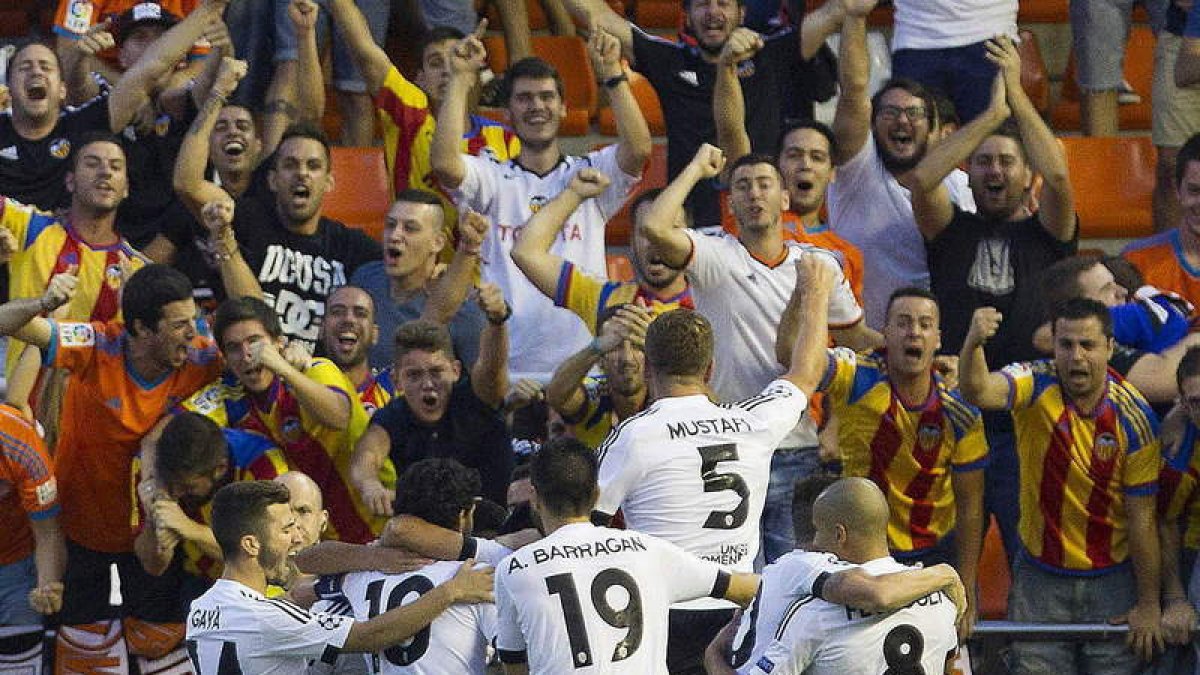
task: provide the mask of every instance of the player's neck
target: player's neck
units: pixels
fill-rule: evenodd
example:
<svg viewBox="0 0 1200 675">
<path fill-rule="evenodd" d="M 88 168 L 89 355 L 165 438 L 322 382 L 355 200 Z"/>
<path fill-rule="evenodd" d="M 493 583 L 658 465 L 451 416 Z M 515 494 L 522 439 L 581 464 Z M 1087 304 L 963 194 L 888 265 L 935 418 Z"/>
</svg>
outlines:
<svg viewBox="0 0 1200 675">
<path fill-rule="evenodd" d="M 909 407 L 919 406 L 927 400 L 932 386 L 932 376 L 928 373 L 896 373 L 889 370 L 888 379 L 903 404 Z"/>
<path fill-rule="evenodd" d="M 115 230 L 115 222 L 116 210 L 97 212 L 72 203 L 69 213 L 69 223 L 78 235 L 88 244 L 94 246 L 108 246 L 116 243 L 120 239 Z"/>
<path fill-rule="evenodd" d="M 240 560 L 233 562 L 226 562 L 222 578 L 240 583 L 261 594 L 265 594 L 268 586 L 265 573 L 259 565 Z"/>
<path fill-rule="evenodd" d="M 522 148 L 516 160 L 521 167 L 539 176 L 543 176 L 553 169 L 562 159 L 562 154 L 557 138 L 545 144 L 536 146 L 528 144 L 522 138 Z"/>
<path fill-rule="evenodd" d="M 789 212 L 794 216 L 794 220 L 801 226 L 801 231 L 805 232 L 821 226 L 820 213 L 820 204 L 817 208 L 803 213 L 792 210 Z"/>
<path fill-rule="evenodd" d="M 1107 388 L 1102 386 L 1095 391 L 1083 396 L 1075 396 L 1063 390 L 1071 404 L 1079 414 L 1086 417 L 1090 417 L 1095 413 L 1103 398 Z"/>
<path fill-rule="evenodd" d="M 368 380 L 371 374 L 371 370 L 366 359 L 357 364 L 342 368 L 343 372 L 354 385 L 356 389 L 360 389 Z"/>
<path fill-rule="evenodd" d="M 1187 262 L 1195 266 L 1200 266 L 1200 237 L 1190 230 L 1192 229 L 1182 224 L 1178 228 L 1179 236 L 1182 252 Z"/>
<path fill-rule="evenodd" d="M 241 197 L 248 189 L 250 185 L 252 173 L 251 171 L 226 171 L 219 174 L 221 186 L 226 191 L 235 198 Z"/>
<path fill-rule="evenodd" d="M 19 136 L 26 140 L 37 141 L 46 137 L 53 131 L 58 122 L 59 117 L 58 113 L 46 115 L 42 118 L 38 119 L 19 113 L 15 108 L 12 117 L 12 123 Z"/>
<path fill-rule="evenodd" d="M 759 231 L 742 229 L 739 238 L 744 247 L 757 259 L 765 264 L 773 264 L 783 257 L 785 249 L 780 221 L 770 227 Z"/>
<path fill-rule="evenodd" d="M 856 564 L 863 564 L 881 558 L 889 556 L 890 554 L 886 546 L 879 546 L 864 542 L 860 544 L 847 543 L 843 548 L 835 553 L 841 559 Z"/>
<path fill-rule="evenodd" d="M 697 395 L 709 395 L 711 391 L 707 383 L 697 378 L 687 378 L 662 377 L 649 379 L 649 388 L 652 400 Z"/>
<path fill-rule="evenodd" d="M 421 267 L 406 275 L 389 276 L 389 285 L 391 297 L 396 300 L 405 301 L 417 292 L 424 288 L 433 277 L 436 264 L 436 257 L 431 256 Z"/>
<path fill-rule="evenodd" d="M 640 391 L 631 396 L 623 396 L 615 393 L 611 396 L 613 403 L 614 411 L 618 420 L 622 420 L 626 419 L 642 409 L 645 405 L 647 396 L 647 392 L 644 386 Z"/>
<path fill-rule="evenodd" d="M 590 515 L 567 517 L 563 517 L 543 511 L 539 513 L 541 522 L 545 535 L 548 536 L 559 529 L 568 525 L 584 523 L 590 523 Z"/>
<path fill-rule="evenodd" d="M 127 356 L 129 366 L 142 382 L 156 382 L 169 373 L 172 368 L 163 365 L 161 361 L 154 356 L 152 348 L 146 345 L 137 338 L 129 335 Z"/>
</svg>

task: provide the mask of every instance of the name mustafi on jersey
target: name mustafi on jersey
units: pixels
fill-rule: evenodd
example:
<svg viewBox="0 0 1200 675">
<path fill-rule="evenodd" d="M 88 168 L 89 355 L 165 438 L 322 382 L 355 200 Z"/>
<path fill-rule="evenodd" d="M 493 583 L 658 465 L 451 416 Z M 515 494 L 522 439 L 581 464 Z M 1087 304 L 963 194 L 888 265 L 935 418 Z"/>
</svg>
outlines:
<svg viewBox="0 0 1200 675">
<path fill-rule="evenodd" d="M 753 430 L 746 420 L 738 418 L 715 418 L 711 419 L 693 420 L 669 424 L 668 428 L 670 439 L 705 434 L 713 435 L 718 434 L 749 433 Z"/>
<path fill-rule="evenodd" d="M 614 537 L 604 540 L 576 545 L 550 546 L 544 549 L 536 549 L 532 551 L 534 564 L 539 564 L 558 559 L 578 559 L 618 553 L 625 551 L 646 551 L 647 547 L 640 539 L 634 536 Z M 510 560 L 509 572 L 527 567 L 515 556 Z"/>
</svg>

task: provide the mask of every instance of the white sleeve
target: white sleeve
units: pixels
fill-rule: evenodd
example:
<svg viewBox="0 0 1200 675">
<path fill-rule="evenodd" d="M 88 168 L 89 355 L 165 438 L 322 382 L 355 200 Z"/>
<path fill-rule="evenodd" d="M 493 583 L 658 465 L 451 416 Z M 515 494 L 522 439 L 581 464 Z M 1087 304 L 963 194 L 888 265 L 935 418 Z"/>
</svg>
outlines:
<svg viewBox="0 0 1200 675">
<path fill-rule="evenodd" d="M 356 620 L 350 617 L 317 612 L 309 612 L 286 600 L 280 599 L 268 599 L 263 601 L 273 607 L 271 613 L 262 623 L 262 649 L 267 654 L 290 655 L 316 659 L 322 657 L 328 648 L 342 649 Z"/>
<path fill-rule="evenodd" d="M 481 636 L 489 644 L 496 638 L 498 630 L 498 614 L 496 605 L 491 603 L 479 603 L 471 606 L 476 615 L 478 628 Z"/>
<path fill-rule="evenodd" d="M 487 156 L 475 156 L 463 154 L 461 158 L 465 166 L 464 178 L 459 187 L 451 192 L 451 197 L 458 208 L 468 207 L 478 212 L 485 213 L 491 211 L 499 191 L 501 166 L 497 161 Z"/>
<path fill-rule="evenodd" d="M 871 179 L 871 161 L 876 152 L 875 142 L 872 134 L 869 134 L 860 151 L 843 164 L 836 167 L 839 186 L 839 194 L 847 197 L 857 192 L 856 184 Z"/>
<path fill-rule="evenodd" d="M 773 381 L 757 395 L 735 403 L 735 407 L 739 408 L 751 414 L 762 422 L 771 436 L 772 448 L 780 442 L 795 428 L 807 407 L 808 401 L 806 395 L 789 380 L 778 379 Z"/>
<path fill-rule="evenodd" d="M 622 435 L 623 425 L 618 427 L 600 447 L 598 453 L 599 457 L 598 484 L 600 495 L 593 510 L 610 515 L 615 514 L 630 490 L 638 482 L 640 471 L 636 462 L 636 453 L 631 450 L 633 442 L 632 431 L 626 430 Z"/>
<path fill-rule="evenodd" d="M 684 229 L 685 234 L 691 238 L 692 244 L 692 253 L 687 265 L 686 273 L 693 287 L 697 289 L 713 288 L 722 283 L 728 262 L 722 260 L 724 254 L 728 254 L 723 245 L 723 237 L 708 235 L 693 229 Z"/>
<path fill-rule="evenodd" d="M 493 567 L 497 567 L 503 559 L 514 551 L 492 540 L 483 538 L 475 538 L 476 549 L 474 556 L 477 563 L 482 563 Z"/>
<path fill-rule="evenodd" d="M 521 632 L 515 600 L 509 592 L 505 584 L 505 579 L 507 575 L 497 571 L 495 581 L 496 620 L 497 624 L 496 634 L 496 646 L 497 650 L 508 652 L 527 652 L 527 643 L 525 637 Z"/>
<path fill-rule="evenodd" d="M 702 559 L 667 541 L 642 535 L 643 541 L 648 543 L 663 574 L 662 578 L 667 587 L 670 602 L 674 603 L 709 597 L 724 597 L 729 581 L 729 573 L 716 563 Z"/>
<path fill-rule="evenodd" d="M 863 311 L 859 305 L 847 280 L 837 257 L 831 252 L 826 249 L 804 244 L 802 248 L 807 252 L 820 254 L 832 268 L 835 272 L 835 284 L 829 300 L 827 322 L 831 328 L 841 328 L 850 327 L 862 319 Z"/>
<path fill-rule="evenodd" d="M 737 671 L 739 675 L 801 675 L 810 664 L 815 653 L 815 645 L 806 641 L 798 644 L 793 644 L 783 640 L 772 640 L 762 655 L 752 663 L 747 663 Z"/>
<path fill-rule="evenodd" d="M 854 566 L 838 559 L 830 554 L 818 552 L 789 553 L 786 567 L 779 570 L 783 573 L 778 576 L 780 586 L 785 586 L 793 592 L 797 597 L 813 594 L 813 587 L 817 580 L 822 574 L 839 572 Z"/>
<path fill-rule="evenodd" d="M 610 178 L 610 185 L 603 193 L 596 198 L 596 203 L 606 221 L 612 217 L 621 207 L 626 200 L 633 185 L 641 179 L 640 175 L 629 175 L 622 170 L 617 160 L 618 144 L 613 144 L 588 154 L 587 158 L 591 165 L 605 174 Z"/>
</svg>

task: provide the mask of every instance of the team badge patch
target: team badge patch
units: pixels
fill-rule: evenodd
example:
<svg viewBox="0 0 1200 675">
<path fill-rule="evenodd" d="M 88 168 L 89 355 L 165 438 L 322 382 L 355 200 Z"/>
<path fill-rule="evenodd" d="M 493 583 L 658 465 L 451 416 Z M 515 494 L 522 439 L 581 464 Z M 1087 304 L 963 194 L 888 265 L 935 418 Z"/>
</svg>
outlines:
<svg viewBox="0 0 1200 675">
<path fill-rule="evenodd" d="M 71 150 L 71 145 L 68 139 L 60 138 L 55 140 L 50 144 L 49 149 L 51 156 L 57 159 L 63 159 L 67 158 Z"/>
<path fill-rule="evenodd" d="M 1118 443 L 1116 438 L 1111 432 L 1103 432 L 1096 438 L 1094 451 L 1098 459 L 1105 462 L 1111 461 L 1116 454 L 1118 449 Z"/>
<path fill-rule="evenodd" d="M 531 214 L 536 214 L 549 200 L 548 198 L 542 195 L 536 195 L 531 198 L 529 203 Z"/>
<path fill-rule="evenodd" d="M 75 33 L 85 33 L 90 28 L 93 11 L 92 3 L 88 0 L 73 0 L 69 5 L 67 9 L 64 24 L 66 29 Z"/>
<path fill-rule="evenodd" d="M 46 506 L 52 504 L 57 498 L 57 486 L 55 477 L 51 477 L 46 482 L 36 487 L 35 491 L 37 502 L 40 506 Z"/>
<path fill-rule="evenodd" d="M 95 335 L 94 330 L 91 325 L 84 323 L 66 323 L 64 324 L 59 324 L 60 336 L 59 340 L 61 345 L 67 347 L 85 347 L 95 345 Z"/>
<path fill-rule="evenodd" d="M 766 673 L 772 672 L 775 666 L 773 662 L 765 656 L 764 656 L 759 659 L 759 661 L 754 665 L 759 669 Z"/>
<path fill-rule="evenodd" d="M 923 448 L 932 448 L 941 445 L 943 429 L 939 426 L 930 424 L 924 424 L 919 427 L 918 434 L 918 443 Z"/>
</svg>

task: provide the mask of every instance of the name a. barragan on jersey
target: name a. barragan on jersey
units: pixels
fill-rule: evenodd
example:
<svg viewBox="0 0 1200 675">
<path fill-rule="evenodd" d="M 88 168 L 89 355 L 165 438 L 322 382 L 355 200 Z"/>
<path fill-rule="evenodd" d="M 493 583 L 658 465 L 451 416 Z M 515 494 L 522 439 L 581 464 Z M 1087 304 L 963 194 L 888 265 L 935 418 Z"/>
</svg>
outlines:
<svg viewBox="0 0 1200 675">
<path fill-rule="evenodd" d="M 544 549 L 532 549 L 533 564 L 540 564 L 559 559 L 579 559 L 619 553 L 625 551 L 646 551 L 648 547 L 636 536 L 614 537 L 603 540 L 576 545 L 550 546 Z M 511 559 L 509 571 L 526 567 L 515 556 Z"/>
</svg>

